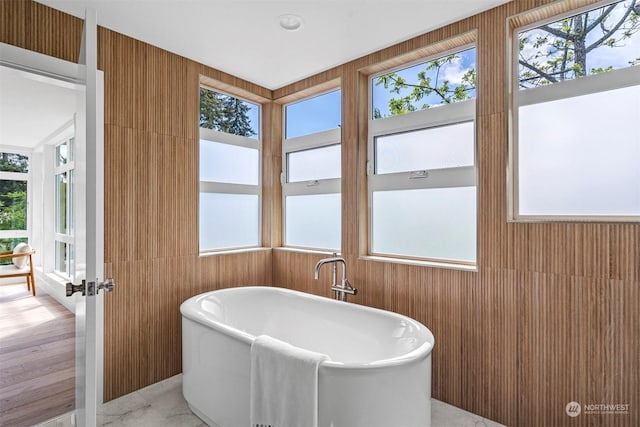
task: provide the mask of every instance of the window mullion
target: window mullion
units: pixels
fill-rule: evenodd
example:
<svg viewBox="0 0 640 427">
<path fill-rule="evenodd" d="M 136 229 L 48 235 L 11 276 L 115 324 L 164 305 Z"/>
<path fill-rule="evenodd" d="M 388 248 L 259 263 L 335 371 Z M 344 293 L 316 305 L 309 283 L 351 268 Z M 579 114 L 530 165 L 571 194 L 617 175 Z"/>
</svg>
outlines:
<svg viewBox="0 0 640 427">
<path fill-rule="evenodd" d="M 476 168 L 471 166 L 467 167 L 441 169 L 428 171 L 420 171 L 375 175 L 369 177 L 371 185 L 371 191 L 384 191 L 408 189 L 442 188 L 476 186 Z M 421 176 L 423 172 L 427 175 Z"/>
<path fill-rule="evenodd" d="M 260 195 L 260 186 L 254 185 L 224 183 L 205 181 L 200 181 L 200 192 L 205 193 L 216 193 L 233 194 L 237 194 Z"/>
<path fill-rule="evenodd" d="M 370 136 L 374 137 L 389 134 L 417 130 L 475 120 L 475 99 L 469 100 L 413 112 L 369 121 L 369 130 Z"/>
<path fill-rule="evenodd" d="M 624 69 L 612 70 L 605 73 L 587 76 L 575 79 L 523 90 L 517 91 L 517 101 L 519 106 L 523 106 L 530 105 L 558 100 L 576 96 L 588 95 L 594 93 L 624 88 L 640 84 L 640 70 L 636 67 L 622 68 Z"/>
<path fill-rule="evenodd" d="M 310 194 L 324 194 L 341 193 L 341 181 L 340 177 L 335 179 L 317 180 L 299 182 L 287 183 L 283 184 L 283 195 L 286 196 Z"/>
</svg>

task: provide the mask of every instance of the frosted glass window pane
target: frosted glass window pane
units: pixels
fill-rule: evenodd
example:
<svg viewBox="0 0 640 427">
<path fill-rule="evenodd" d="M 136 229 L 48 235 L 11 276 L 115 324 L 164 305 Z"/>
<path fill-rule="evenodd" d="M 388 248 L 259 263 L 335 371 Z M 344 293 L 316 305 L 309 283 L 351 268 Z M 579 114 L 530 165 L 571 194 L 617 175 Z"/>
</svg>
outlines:
<svg viewBox="0 0 640 427">
<path fill-rule="evenodd" d="M 205 140 L 200 140 L 200 181 L 207 181 L 223 183 L 229 183 L 253 185 L 258 185 L 259 181 L 259 152 L 257 148 L 256 149 L 227 144 Z"/>
<path fill-rule="evenodd" d="M 255 195 L 225 194 L 216 193 L 200 193 L 199 220 L 200 251 L 207 250 L 255 246 L 259 246 L 259 197 Z"/>
<path fill-rule="evenodd" d="M 466 122 L 456 124 L 397 134 L 377 137 L 375 141 L 375 149 L 376 173 L 379 174 L 468 166 L 474 166 L 474 122 Z"/>
<path fill-rule="evenodd" d="M 476 187 L 471 187 L 388 191 L 373 192 L 372 209 L 372 253 L 377 254 L 388 254 L 436 259 L 475 262 L 476 258 Z"/>
<path fill-rule="evenodd" d="M 341 194 L 323 194 L 321 195 L 303 195 L 286 197 L 285 206 L 286 221 L 285 244 L 291 246 L 340 250 L 341 234 Z"/>
<path fill-rule="evenodd" d="M 293 182 L 314 180 L 340 178 L 341 174 L 341 145 L 331 146 L 288 153 L 288 182 Z"/>
<path fill-rule="evenodd" d="M 519 177 L 519 213 L 523 215 L 640 215 L 640 131 L 636 128 L 640 122 L 640 85 L 628 88 L 614 90 L 521 107 L 519 111 L 518 171 Z"/>
<path fill-rule="evenodd" d="M 311 98 L 289 105 L 285 107 L 286 127 L 286 138 L 292 138 L 337 128 L 341 126 L 341 91 L 338 90 Z"/>
</svg>

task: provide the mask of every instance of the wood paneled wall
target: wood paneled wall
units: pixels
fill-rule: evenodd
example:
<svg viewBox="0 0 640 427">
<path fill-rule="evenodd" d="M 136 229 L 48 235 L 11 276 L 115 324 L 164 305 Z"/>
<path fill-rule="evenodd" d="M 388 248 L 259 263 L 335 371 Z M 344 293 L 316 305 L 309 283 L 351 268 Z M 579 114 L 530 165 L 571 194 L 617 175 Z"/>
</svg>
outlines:
<svg viewBox="0 0 640 427">
<path fill-rule="evenodd" d="M 341 78 L 343 101 L 343 238 L 342 249 L 348 263 L 350 280 L 360 291 L 352 301 L 409 315 L 431 328 L 436 340 L 433 356 L 433 397 L 511 426 L 591 425 L 640 426 L 640 228 L 639 224 L 527 224 L 507 222 L 506 175 L 507 143 L 506 78 L 506 18 L 551 2 L 519 0 L 418 37 L 275 91 L 275 100 L 331 79 Z M 478 244 L 478 272 L 469 272 L 380 262 L 359 258 L 366 238 L 362 221 L 367 219 L 363 201 L 363 173 L 367 133 L 358 132 L 358 101 L 366 109 L 366 94 L 361 91 L 361 70 L 468 32 L 476 33 L 478 51 L 477 131 L 479 181 Z M 312 270 L 320 256 L 273 249 L 273 284 L 329 296 L 328 279 L 321 283 L 313 281 Z M 583 415 L 572 419 L 565 414 L 565 407 L 571 400 L 585 404 L 602 403 L 630 404 L 630 415 Z"/>
<path fill-rule="evenodd" d="M 117 281 L 117 291 L 105 297 L 105 398 L 109 400 L 181 372 L 179 304 L 189 296 L 211 289 L 257 283 L 278 285 L 328 296 L 328 277 L 313 281 L 313 267 L 320 255 L 278 249 L 220 256 L 199 257 L 197 243 L 198 81 L 200 74 L 274 101 L 335 79 L 341 79 L 343 100 L 343 254 L 348 260 L 350 279 L 360 292 L 352 301 L 407 314 L 428 326 L 437 338 L 433 358 L 433 397 L 509 425 L 534 426 L 573 425 L 640 426 L 640 224 L 526 224 L 506 223 L 506 180 L 507 138 L 505 34 L 507 17 L 546 4 L 548 0 L 519 0 L 415 38 L 272 92 L 154 47 L 104 29 L 99 30 L 99 66 L 105 73 L 105 157 L 106 166 L 105 253 L 106 269 Z M 478 157 L 479 175 L 478 272 L 470 272 L 388 263 L 359 259 L 362 191 L 363 145 L 357 105 L 362 104 L 360 69 L 468 32 L 476 32 L 478 49 Z M 70 60 L 76 60 L 80 39 L 81 21 L 27 0 L 0 1 L 0 41 Z M 263 168 L 265 193 L 263 236 L 266 246 L 280 244 L 281 194 L 279 190 L 281 106 L 268 103 L 265 112 L 273 121 L 263 129 L 266 136 Z M 568 418 L 564 406 L 569 402 L 630 404 L 630 415 L 584 415 Z"/>
</svg>

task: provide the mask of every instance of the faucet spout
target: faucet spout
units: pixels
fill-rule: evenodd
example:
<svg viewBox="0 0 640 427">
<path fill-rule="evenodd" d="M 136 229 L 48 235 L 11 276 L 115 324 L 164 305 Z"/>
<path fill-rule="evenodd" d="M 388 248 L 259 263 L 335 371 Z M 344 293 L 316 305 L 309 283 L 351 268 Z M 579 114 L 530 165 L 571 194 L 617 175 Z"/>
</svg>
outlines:
<svg viewBox="0 0 640 427">
<path fill-rule="evenodd" d="M 325 258 L 318 261 L 315 266 L 314 277 L 315 280 L 318 280 L 321 267 L 325 264 L 332 263 L 343 263 L 343 277 L 346 277 L 346 262 L 343 257 L 333 256 L 334 257 Z M 336 284 L 334 276 L 334 285 Z"/>
</svg>

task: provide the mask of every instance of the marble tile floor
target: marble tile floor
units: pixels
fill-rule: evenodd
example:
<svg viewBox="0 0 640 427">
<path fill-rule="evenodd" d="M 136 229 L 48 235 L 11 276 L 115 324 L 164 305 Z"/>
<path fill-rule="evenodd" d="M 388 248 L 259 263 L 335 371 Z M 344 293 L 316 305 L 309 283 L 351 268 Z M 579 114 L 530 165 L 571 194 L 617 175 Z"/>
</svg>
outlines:
<svg viewBox="0 0 640 427">
<path fill-rule="evenodd" d="M 170 378 L 104 404 L 98 410 L 98 426 L 113 427 L 208 427 L 205 423 L 194 415 L 190 410 L 182 395 L 181 380 L 181 374 Z M 432 399 L 432 427 L 505 427 L 497 423 L 437 400 Z M 71 427 L 71 424 L 66 420 L 70 417 L 66 416 L 42 424 L 37 427 Z"/>
</svg>

